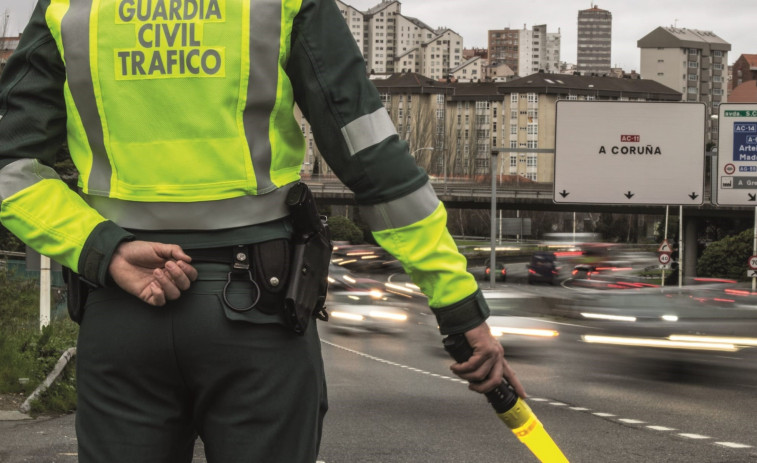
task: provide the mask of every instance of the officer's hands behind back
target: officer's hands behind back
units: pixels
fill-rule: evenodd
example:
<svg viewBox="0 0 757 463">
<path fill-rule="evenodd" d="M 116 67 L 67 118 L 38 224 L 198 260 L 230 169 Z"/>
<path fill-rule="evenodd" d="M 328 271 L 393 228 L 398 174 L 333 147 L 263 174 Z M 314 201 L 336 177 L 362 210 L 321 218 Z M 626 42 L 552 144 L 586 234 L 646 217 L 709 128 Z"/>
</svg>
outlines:
<svg viewBox="0 0 757 463">
<path fill-rule="evenodd" d="M 181 291 L 188 289 L 192 281 L 197 279 L 197 270 L 190 265 L 191 259 L 178 245 L 144 241 L 131 241 L 121 243 L 114 253 L 109 266 L 109 273 L 118 286 L 147 303 L 156 306 L 162 306 L 169 300 L 175 300 L 181 295 Z"/>
</svg>

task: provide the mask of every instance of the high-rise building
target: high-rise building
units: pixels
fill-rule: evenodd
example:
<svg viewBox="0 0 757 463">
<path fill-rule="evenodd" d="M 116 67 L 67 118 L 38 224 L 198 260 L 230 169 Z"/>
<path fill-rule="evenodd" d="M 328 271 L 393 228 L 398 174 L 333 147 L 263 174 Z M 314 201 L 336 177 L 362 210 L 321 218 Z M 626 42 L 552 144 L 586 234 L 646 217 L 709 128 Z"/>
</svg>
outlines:
<svg viewBox="0 0 757 463">
<path fill-rule="evenodd" d="M 640 70 L 642 78 L 654 80 L 682 92 L 684 101 L 705 102 L 707 115 L 717 114 L 719 105 L 727 100 L 727 82 L 728 78 L 727 55 L 732 46 L 712 32 L 691 29 L 670 27 L 659 27 L 637 41 L 637 45 L 640 49 Z M 717 140 L 718 125 L 711 118 L 707 117 L 709 141 Z"/>
<path fill-rule="evenodd" d="M 401 3 L 396 0 L 383 0 L 377 5 L 363 12 L 339 0 L 335 1 L 342 13 L 365 59 L 368 72 L 375 74 L 391 74 L 397 72 L 416 72 L 435 79 L 442 79 L 450 76 L 450 70 L 463 64 L 463 38 L 449 28 L 433 28 L 415 18 L 405 16 L 401 14 Z"/>
<path fill-rule="evenodd" d="M 599 9 L 595 4 L 592 8 L 578 11 L 577 34 L 577 70 L 583 75 L 602 75 L 609 74 L 611 66 L 612 15 L 610 11 Z"/>
<path fill-rule="evenodd" d="M 516 75 L 523 76 L 541 71 L 550 73 L 559 71 L 560 55 L 560 32 L 548 34 L 546 25 L 537 25 L 530 30 L 524 25 L 523 29 L 516 30 L 507 28 L 500 30 L 488 30 L 488 54 L 491 67 L 505 63 Z"/>
</svg>

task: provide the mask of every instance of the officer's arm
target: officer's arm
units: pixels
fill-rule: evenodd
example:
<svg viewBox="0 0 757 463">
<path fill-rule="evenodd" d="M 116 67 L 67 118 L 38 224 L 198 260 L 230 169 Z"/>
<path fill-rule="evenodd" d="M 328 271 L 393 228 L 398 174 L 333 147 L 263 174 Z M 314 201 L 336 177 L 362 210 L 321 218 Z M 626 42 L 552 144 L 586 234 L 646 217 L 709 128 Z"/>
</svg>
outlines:
<svg viewBox="0 0 757 463">
<path fill-rule="evenodd" d="M 466 260 L 459 252 L 446 227 L 447 214 L 423 171 L 417 167 L 408 152 L 407 144 L 399 138 L 374 86 L 366 76 L 364 61 L 335 3 L 330 0 L 303 0 L 302 9 L 294 22 L 290 59 L 286 69 L 292 83 L 297 104 L 311 123 L 318 148 L 339 178 L 354 191 L 361 215 L 368 223 L 378 243 L 400 261 L 413 280 L 428 297 L 443 334 L 462 333 L 482 324 L 489 315 L 489 310 L 474 278 L 466 270 Z"/>
<path fill-rule="evenodd" d="M 50 0 L 43 0 L 38 3 L 20 41 L 18 48 L 9 59 L 0 79 L 0 220 L 4 226 L 32 248 L 95 281 L 104 284 L 109 260 L 118 243 L 131 237 L 128 233 L 105 219 L 90 207 L 63 182 L 51 166 L 66 137 L 66 115 L 64 97 L 65 69 L 59 52 L 45 22 L 45 12 Z"/>
</svg>

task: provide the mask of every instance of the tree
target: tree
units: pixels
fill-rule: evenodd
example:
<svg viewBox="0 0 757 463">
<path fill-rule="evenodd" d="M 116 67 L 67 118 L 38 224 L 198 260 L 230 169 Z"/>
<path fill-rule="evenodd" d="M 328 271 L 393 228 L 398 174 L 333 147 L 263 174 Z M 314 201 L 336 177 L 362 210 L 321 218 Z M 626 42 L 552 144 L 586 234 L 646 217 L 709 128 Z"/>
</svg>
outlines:
<svg viewBox="0 0 757 463">
<path fill-rule="evenodd" d="M 334 241 L 346 241 L 352 244 L 359 244 L 363 242 L 363 233 L 357 225 L 348 218 L 341 216 L 333 216 L 328 219 L 329 228 L 330 228 L 332 239 Z"/>
<path fill-rule="evenodd" d="M 705 277 L 709 277 L 728 278 L 742 280 L 746 280 L 746 265 L 753 251 L 753 229 L 748 229 L 736 235 L 728 236 L 721 240 L 711 243 L 706 247 L 701 256 L 697 261 L 697 275 Z"/>
</svg>

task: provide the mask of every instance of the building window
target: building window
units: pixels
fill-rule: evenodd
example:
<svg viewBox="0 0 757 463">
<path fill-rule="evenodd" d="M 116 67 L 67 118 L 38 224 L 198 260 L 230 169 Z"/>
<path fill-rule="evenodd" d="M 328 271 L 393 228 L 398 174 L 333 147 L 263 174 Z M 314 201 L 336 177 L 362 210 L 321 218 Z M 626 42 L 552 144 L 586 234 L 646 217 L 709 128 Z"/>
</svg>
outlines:
<svg viewBox="0 0 757 463">
<path fill-rule="evenodd" d="M 512 95 L 511 93 L 511 103 L 516 104 L 518 103 L 518 95 L 517 93 L 513 93 Z"/>
<path fill-rule="evenodd" d="M 530 103 L 538 103 L 538 94 L 534 93 L 528 93 L 527 96 L 527 101 Z"/>
<path fill-rule="evenodd" d="M 713 51 L 713 55 L 716 57 L 722 57 L 722 51 L 718 50 L 714 50 L 716 51 Z"/>
<path fill-rule="evenodd" d="M 688 76 L 688 80 L 691 81 L 696 81 L 698 80 L 698 76 L 695 74 L 689 74 Z"/>
<path fill-rule="evenodd" d="M 687 93 L 690 94 L 696 94 L 697 92 L 697 88 L 695 87 L 688 87 L 687 89 Z"/>
<path fill-rule="evenodd" d="M 437 94 L 436 99 L 437 104 L 444 104 L 444 95 L 442 94 Z"/>
<path fill-rule="evenodd" d="M 689 61 L 688 63 L 688 67 L 691 68 L 698 68 L 698 62 L 694 61 Z"/>
<path fill-rule="evenodd" d="M 517 125 L 515 124 L 511 124 L 510 127 L 510 134 L 513 135 L 517 135 Z"/>
</svg>

